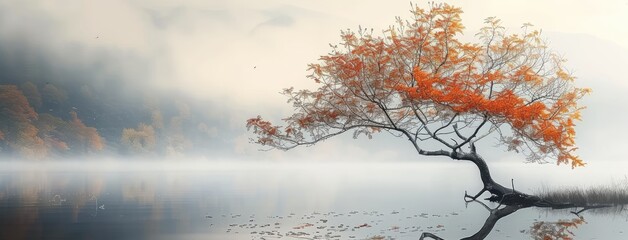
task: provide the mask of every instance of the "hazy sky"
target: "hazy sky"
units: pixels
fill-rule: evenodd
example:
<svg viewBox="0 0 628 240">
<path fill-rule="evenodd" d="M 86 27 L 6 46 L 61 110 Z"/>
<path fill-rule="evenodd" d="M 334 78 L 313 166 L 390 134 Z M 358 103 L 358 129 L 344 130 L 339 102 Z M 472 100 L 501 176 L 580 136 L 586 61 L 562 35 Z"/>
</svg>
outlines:
<svg viewBox="0 0 628 240">
<path fill-rule="evenodd" d="M 401 140 L 392 144 L 382 144 L 382 139 L 350 141 L 350 137 L 329 141 L 319 146 L 286 154 L 279 152 L 256 152 L 257 146 L 249 145 L 243 121 L 259 114 L 274 119 L 289 115 L 290 107 L 278 92 L 289 86 L 300 88 L 315 86 L 306 77 L 306 65 L 329 51 L 328 43 L 338 43 L 340 29 L 355 28 L 359 25 L 379 31 L 394 23 L 394 16 L 409 17 L 409 1 L 268 0 L 256 1 L 232 0 L 227 1 L 209 0 L 64 0 L 60 1 L 26 0 L 0 0 L 0 41 L 49 55 L 53 65 L 65 68 L 93 68 L 94 80 L 103 75 L 113 75 L 138 84 L 154 87 L 156 92 L 172 89 L 217 105 L 216 117 L 228 120 L 231 124 L 219 127 L 235 133 L 230 139 L 235 157 L 256 155 L 265 158 L 324 156 L 338 158 L 399 158 L 414 157 L 411 147 Z M 627 121 L 628 83 L 621 71 L 628 67 L 628 0 L 604 1 L 497 1 L 445 1 L 463 8 L 463 22 L 467 28 L 465 37 L 471 39 L 487 16 L 500 17 L 510 32 L 517 33 L 521 25 L 528 22 L 543 30 L 551 46 L 570 60 L 567 65 L 577 76 L 579 85 L 593 88 L 593 93 L 584 101 L 589 105 L 577 129 L 581 155 L 587 160 L 620 158 L 628 140 L 621 135 L 628 131 Z"/>
</svg>

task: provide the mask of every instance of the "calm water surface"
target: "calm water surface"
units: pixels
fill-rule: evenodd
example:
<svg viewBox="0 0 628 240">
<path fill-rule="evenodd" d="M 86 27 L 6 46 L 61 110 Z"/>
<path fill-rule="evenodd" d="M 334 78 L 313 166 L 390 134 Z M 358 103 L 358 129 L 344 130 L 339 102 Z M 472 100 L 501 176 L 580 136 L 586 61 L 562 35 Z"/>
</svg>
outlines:
<svg viewBox="0 0 628 240">
<path fill-rule="evenodd" d="M 0 173 L 0 239 L 256 239 L 367 239 L 378 236 L 388 239 L 418 239 L 422 232 L 430 232 L 446 239 L 458 239 L 472 235 L 480 229 L 489 215 L 489 211 L 479 203 L 465 204 L 462 198 L 465 190 L 474 193 L 481 188 L 476 170 L 471 166 L 458 163 L 244 163 L 151 163 L 116 164 L 106 163 L 52 163 L 23 165 L 8 162 Z M 535 239 L 531 232 L 540 222 L 550 223 L 578 218 L 567 211 L 549 211 L 531 208 L 520 210 L 500 220 L 486 239 Z M 584 223 L 570 229 L 577 239 L 628 239 L 628 213 L 617 209 L 603 215 L 594 211 L 582 213 Z M 505 170 L 505 175 L 517 177 L 516 187 L 522 191 L 533 192 L 543 170 L 529 170 L 529 174 L 518 174 Z M 572 181 L 566 176 L 548 176 L 540 183 L 553 182 L 566 184 L 582 178 L 577 176 Z M 605 171 L 600 181 L 612 181 Z M 501 172 L 498 165 L 493 172 Z M 492 209 L 497 205 L 488 204 Z"/>
</svg>

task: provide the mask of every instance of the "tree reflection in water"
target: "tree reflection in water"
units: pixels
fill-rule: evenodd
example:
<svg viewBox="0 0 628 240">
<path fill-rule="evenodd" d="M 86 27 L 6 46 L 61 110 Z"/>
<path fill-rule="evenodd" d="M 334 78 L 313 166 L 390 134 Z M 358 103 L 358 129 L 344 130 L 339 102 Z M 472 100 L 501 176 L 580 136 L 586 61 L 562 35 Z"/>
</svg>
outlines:
<svg viewBox="0 0 628 240">
<path fill-rule="evenodd" d="M 559 220 L 554 222 L 550 221 L 540 221 L 534 222 L 530 229 L 531 238 L 537 240 L 564 240 L 573 239 L 574 235 L 575 235 L 572 230 L 585 222 L 583 216 L 579 215 L 579 214 L 588 209 L 584 209 L 577 212 L 571 212 L 577 216 L 569 220 Z M 492 209 L 480 201 L 475 200 L 474 202 L 482 205 L 490 213 L 482 227 L 476 233 L 471 236 L 460 239 L 463 240 L 481 240 L 486 238 L 500 219 L 514 213 L 518 210 L 531 207 L 532 206 L 516 206 L 510 205 L 500 208 L 500 206 Z M 427 232 L 421 234 L 420 240 L 426 239 L 443 240 L 444 239 L 434 234 Z"/>
<path fill-rule="evenodd" d="M 584 223 L 586 223 L 583 216 L 579 216 L 569 220 L 561 220 L 554 222 L 549 222 L 541 221 L 535 222 L 531 228 L 530 232 L 532 236 L 535 240 L 562 239 L 571 239 L 576 235 L 571 231 L 575 228 Z"/>
<path fill-rule="evenodd" d="M 371 203 L 347 208 L 340 205 L 333 205 L 300 211 L 294 207 L 307 205 L 285 204 L 265 213 L 261 209 L 293 198 L 273 198 L 275 194 L 262 195 L 271 191 L 267 189 L 260 190 L 261 197 L 256 198 L 235 194 L 232 187 L 220 189 L 222 185 L 232 186 L 224 177 L 213 177 L 204 173 L 199 174 L 152 172 L 139 173 L 135 172 L 81 173 L 22 172 L 15 174 L 0 174 L 0 239 L 132 239 L 136 240 L 164 238 L 171 239 L 229 239 L 257 240 L 266 239 L 367 239 L 371 240 L 394 239 L 443 239 L 506 239 L 502 234 L 516 234 L 515 239 L 569 239 L 578 234 L 580 238 L 592 232 L 585 230 L 573 231 L 586 222 L 583 216 L 595 213 L 626 216 L 623 209 L 615 208 L 589 209 L 583 212 L 567 208 L 560 210 L 545 208 L 552 213 L 567 213 L 573 210 L 576 215 L 564 216 L 564 221 L 552 217 L 535 219 L 519 209 L 533 208 L 506 204 L 491 209 L 482 202 L 476 201 L 468 203 L 477 206 L 465 214 L 459 209 L 447 208 L 451 204 L 427 205 L 418 202 L 415 208 L 399 209 L 402 205 L 396 205 L 386 202 L 378 207 Z M 497 226 L 497 221 L 518 211 L 517 220 Z M 488 216 L 480 221 L 471 218 L 478 216 L 477 210 L 489 212 Z M 515 226 L 508 231 L 498 232 L 499 226 Z M 600 232 L 602 238 L 618 239 L 605 232 Z M 599 223 L 594 217 L 588 218 L 591 227 Z M 346 195 L 333 195 L 333 199 L 344 199 Z M 625 224 L 621 224 L 615 229 L 625 229 Z M 298 200 L 312 199 L 315 194 Z M 295 184 L 295 189 L 299 190 L 302 184 Z M 425 212 L 428 207 L 437 212 Z M 347 188 L 356 186 L 348 183 Z M 393 211 L 388 206 L 398 208 Z M 467 229 L 471 225 L 479 227 Z"/>
</svg>

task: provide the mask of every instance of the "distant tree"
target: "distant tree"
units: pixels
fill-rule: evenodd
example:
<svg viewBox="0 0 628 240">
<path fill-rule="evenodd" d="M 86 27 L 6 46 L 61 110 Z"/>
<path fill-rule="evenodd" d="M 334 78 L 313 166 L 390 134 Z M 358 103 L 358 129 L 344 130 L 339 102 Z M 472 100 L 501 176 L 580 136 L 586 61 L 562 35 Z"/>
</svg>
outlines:
<svg viewBox="0 0 628 240">
<path fill-rule="evenodd" d="M 38 130 L 33 124 L 24 122 L 16 123 L 16 128 L 17 134 L 14 140 L 10 144 L 12 148 L 18 152 L 20 156 L 30 158 L 40 159 L 48 155 L 48 150 L 43 139 L 38 136 Z"/>
<path fill-rule="evenodd" d="M 190 108 L 186 103 L 182 102 L 177 102 L 177 109 L 179 110 L 179 114 L 171 117 L 168 125 L 168 129 L 165 131 L 166 137 L 166 145 L 165 149 L 167 154 L 173 156 L 179 156 L 181 155 L 192 147 L 192 143 L 186 136 L 184 132 L 184 126 L 188 124 L 191 116 L 191 112 Z"/>
<path fill-rule="evenodd" d="M 77 146 L 79 150 L 85 152 L 96 151 L 101 151 L 104 147 L 104 142 L 98 132 L 96 128 L 92 127 L 87 127 L 78 117 L 75 111 L 70 112 L 71 118 L 69 125 L 69 129 L 66 130 L 72 140 L 72 145 Z"/>
<path fill-rule="evenodd" d="M 384 131 L 406 139 L 422 156 L 441 156 L 456 160 L 472 161 L 478 168 L 484 187 L 477 195 L 468 197 L 474 199 L 486 191 L 492 194 L 492 199 L 507 204 L 539 204 L 538 197 L 522 194 L 493 181 L 486 163 L 476 148 L 476 143 L 489 137 L 495 138 L 509 150 L 524 154 L 529 161 L 538 162 L 554 161 L 576 167 L 585 165 L 576 154 L 574 120 L 580 120 L 578 100 L 590 90 L 574 87 L 573 78 L 563 66 L 565 60 L 548 48 L 537 30 L 530 30 L 530 25 L 525 23 L 521 34 L 507 34 L 497 18 L 487 18 L 484 26 L 477 34 L 480 43 L 465 43 L 458 39 L 463 29 L 460 16 L 461 9 L 445 4 L 434 4 L 426 10 L 413 6 L 411 19 L 405 21 L 397 17 L 397 24 L 385 31 L 381 37 L 361 28 L 356 32 L 349 30 L 341 32 L 342 42 L 328 54 L 320 57 L 320 63 L 309 64 L 309 77 L 321 86 L 315 90 L 296 90 L 289 88 L 283 92 L 294 107 L 294 114 L 284 119 L 283 126 L 275 125 L 259 116 L 248 120 L 246 126 L 258 136 L 253 141 L 264 146 L 285 150 L 304 145 L 312 145 L 345 132 L 367 136 Z M 428 146 L 440 146 L 432 150 Z"/>
<path fill-rule="evenodd" d="M 32 108 L 27 99 L 19 89 L 14 85 L 0 85 L 0 115 L 3 117 L 2 120 L 5 120 L 21 122 L 28 122 L 34 120 L 36 120 L 38 116 L 34 109 Z"/>
<path fill-rule="evenodd" d="M 140 123 L 137 129 L 133 129 L 127 128 L 123 129 L 120 142 L 129 150 L 135 153 L 144 153 L 151 152 L 154 150 L 156 142 L 155 130 L 151 125 L 147 125 L 143 123 Z"/>
<path fill-rule="evenodd" d="M 27 99 L 19 89 L 14 85 L 0 85 L 0 130 L 3 134 L 1 141 L 7 141 L 3 144 L 9 147 L 20 155 L 25 157 L 36 158 L 42 157 L 46 155 L 47 151 L 43 141 L 38 135 L 38 131 L 37 127 L 33 125 L 33 121 L 37 120 L 38 115 L 30 105 Z"/>
<path fill-rule="evenodd" d="M 162 116 L 161 111 L 157 110 L 153 110 L 151 114 L 152 126 L 156 129 L 163 129 L 164 127 L 163 117 Z"/>
<path fill-rule="evenodd" d="M 59 118 L 47 113 L 43 113 L 38 115 L 39 116 L 35 124 L 39 130 L 39 134 L 47 145 L 49 149 L 64 153 L 70 150 L 70 146 L 66 142 L 67 140 L 73 138 L 68 136 L 68 132 L 61 131 L 61 129 L 70 129 L 69 123 Z"/>
<path fill-rule="evenodd" d="M 69 150 L 70 150 L 70 148 L 68 144 L 64 141 L 61 140 L 57 138 L 51 137 L 46 137 L 48 138 L 44 138 L 44 142 L 51 147 L 48 149 L 53 149 L 61 152 L 65 152 Z"/>
</svg>

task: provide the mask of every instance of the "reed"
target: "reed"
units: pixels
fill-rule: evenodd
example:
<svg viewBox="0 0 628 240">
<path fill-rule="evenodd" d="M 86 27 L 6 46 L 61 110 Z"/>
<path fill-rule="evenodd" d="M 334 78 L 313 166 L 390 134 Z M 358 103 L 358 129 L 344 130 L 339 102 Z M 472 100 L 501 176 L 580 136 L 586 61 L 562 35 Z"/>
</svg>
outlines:
<svg viewBox="0 0 628 240">
<path fill-rule="evenodd" d="M 541 199 L 556 203 L 570 203 L 579 206 L 597 206 L 604 205 L 619 206 L 628 205 L 628 181 L 621 183 L 616 183 L 605 186 L 589 187 L 587 188 L 575 187 L 551 190 L 545 187 L 537 194 Z"/>
</svg>

